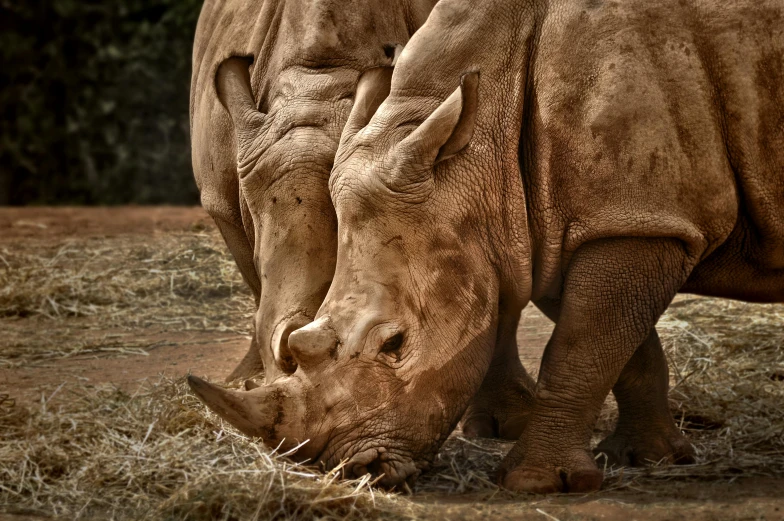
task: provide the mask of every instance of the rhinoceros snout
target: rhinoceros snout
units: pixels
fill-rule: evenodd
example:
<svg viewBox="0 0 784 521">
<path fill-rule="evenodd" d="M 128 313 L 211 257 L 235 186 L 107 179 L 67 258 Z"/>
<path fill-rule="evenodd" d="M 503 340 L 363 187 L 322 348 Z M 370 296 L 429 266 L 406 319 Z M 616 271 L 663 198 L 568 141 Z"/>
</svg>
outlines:
<svg viewBox="0 0 784 521">
<path fill-rule="evenodd" d="M 381 447 L 377 447 L 360 452 L 351 457 L 344 468 L 344 476 L 348 478 L 360 478 L 368 473 L 375 478 L 379 478 L 377 484 L 387 488 L 393 488 L 405 483 L 412 484 L 421 472 L 412 459 L 400 455 Z"/>
</svg>

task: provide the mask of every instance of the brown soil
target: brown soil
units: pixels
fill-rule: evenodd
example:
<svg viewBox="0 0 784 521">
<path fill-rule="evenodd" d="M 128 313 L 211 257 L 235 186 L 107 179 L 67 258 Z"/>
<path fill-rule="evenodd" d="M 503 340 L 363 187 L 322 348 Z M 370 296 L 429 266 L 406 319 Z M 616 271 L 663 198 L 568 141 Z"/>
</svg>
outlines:
<svg viewBox="0 0 784 521">
<path fill-rule="evenodd" d="M 63 383 L 86 387 L 110 383 L 133 393 L 143 381 L 162 374 L 171 377 L 186 375 L 190 372 L 219 380 L 230 372 L 247 350 L 248 338 L 230 332 L 188 331 L 167 331 L 157 327 L 133 330 L 95 327 L 82 318 L 68 320 L 66 324 L 54 322 L 43 317 L 31 317 L 19 320 L 5 319 L 0 323 L 0 355 L 6 339 L 30 334 L 31 330 L 43 335 L 83 330 L 80 334 L 83 342 L 92 343 L 110 338 L 114 344 L 128 342 L 145 347 L 141 350 L 119 348 L 115 355 L 89 355 L 42 361 L 11 368 L 0 367 L 0 393 L 6 388 L 19 403 L 29 403 L 49 396 Z M 168 233 L 201 231 L 212 225 L 211 219 L 201 208 L 165 207 L 79 208 L 23 207 L 19 208 L 0 208 L 0 248 L 23 249 L 54 248 L 75 239 L 116 239 L 160 236 Z"/>
<path fill-rule="evenodd" d="M 246 352 L 249 341 L 247 335 L 236 331 L 246 326 L 237 316 L 237 327 L 220 330 L 180 330 L 155 324 L 131 327 L 113 324 L 102 327 L 94 317 L 77 317 L 56 321 L 43 316 L 7 317 L 0 316 L 0 361 L 13 345 L 21 345 L 32 336 L 73 339 L 92 345 L 110 338 L 115 349 L 77 355 L 29 360 L 22 358 L 0 366 L 0 394 L 7 393 L 20 404 L 31 404 L 65 389 L 111 384 L 133 393 L 145 379 L 156 379 L 160 374 L 176 377 L 191 373 L 221 381 Z M 602 519 L 619 521 L 681 519 L 709 520 L 732 519 L 784 520 L 784 480 L 780 477 L 739 479 L 713 482 L 678 480 L 652 490 L 638 490 L 629 486 L 583 497 L 561 496 L 525 500 L 471 495 L 415 495 L 412 499 L 416 504 L 440 506 L 428 511 L 440 519 L 530 519 L 546 520 Z M 54 251 L 69 241 L 87 239 L 119 243 L 147 238 L 166 239 L 169 234 L 214 233 L 214 227 L 202 208 L 126 207 L 122 208 L 0 208 L 0 265 L 3 252 L 38 250 Z M 523 363 L 534 372 L 553 325 L 533 307 L 525 310 L 518 335 Z M 0 521 L 20 521 L 40 518 L 0 514 Z"/>
</svg>

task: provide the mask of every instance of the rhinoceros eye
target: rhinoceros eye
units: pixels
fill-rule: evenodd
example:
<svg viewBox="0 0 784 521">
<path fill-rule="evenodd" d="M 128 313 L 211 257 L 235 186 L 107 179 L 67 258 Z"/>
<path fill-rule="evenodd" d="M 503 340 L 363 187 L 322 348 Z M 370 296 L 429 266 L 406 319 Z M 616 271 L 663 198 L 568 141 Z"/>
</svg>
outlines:
<svg viewBox="0 0 784 521">
<path fill-rule="evenodd" d="M 404 340 L 404 336 L 402 332 L 398 332 L 384 342 L 381 347 L 381 352 L 391 356 L 395 357 L 398 362 L 400 359 L 400 350 L 403 344 Z"/>
</svg>

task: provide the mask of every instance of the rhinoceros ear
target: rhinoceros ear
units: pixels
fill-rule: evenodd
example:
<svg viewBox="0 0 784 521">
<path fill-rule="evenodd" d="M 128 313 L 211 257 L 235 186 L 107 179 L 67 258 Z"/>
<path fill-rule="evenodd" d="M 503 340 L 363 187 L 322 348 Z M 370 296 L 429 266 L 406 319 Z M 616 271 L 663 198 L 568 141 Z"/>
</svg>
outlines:
<svg viewBox="0 0 784 521">
<path fill-rule="evenodd" d="M 370 69 L 363 73 L 358 82 L 353 107 L 343 132 L 343 140 L 352 137 L 369 123 L 374 114 L 390 93 L 393 67 L 386 66 Z"/>
<path fill-rule="evenodd" d="M 255 102 L 251 89 L 249 68 L 252 62 L 251 58 L 231 57 L 220 64 L 215 78 L 218 97 L 221 103 L 227 110 L 231 116 L 232 122 L 239 135 L 258 128 L 260 123 L 264 118 L 264 114 L 258 111 Z"/>
<path fill-rule="evenodd" d="M 475 71 L 462 75 L 460 86 L 411 134 L 400 144 L 415 152 L 415 157 L 424 157 L 436 164 L 457 154 L 468 145 L 474 133 L 478 104 L 479 72 Z"/>
</svg>

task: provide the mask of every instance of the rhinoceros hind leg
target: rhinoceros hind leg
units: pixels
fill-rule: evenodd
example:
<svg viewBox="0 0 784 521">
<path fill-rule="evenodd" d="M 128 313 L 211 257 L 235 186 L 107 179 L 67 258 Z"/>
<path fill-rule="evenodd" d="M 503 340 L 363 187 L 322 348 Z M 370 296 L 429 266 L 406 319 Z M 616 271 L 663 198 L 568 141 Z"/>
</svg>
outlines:
<svg viewBox="0 0 784 521">
<path fill-rule="evenodd" d="M 651 333 L 657 321 L 688 276 L 694 264 L 679 241 L 670 239 L 618 238 L 595 241 L 581 246 L 573 255 L 564 281 L 557 324 L 544 353 L 535 394 L 535 402 L 522 435 L 503 462 L 500 477 L 502 486 L 517 492 L 549 493 L 554 492 L 584 492 L 599 489 L 603 476 L 590 449 L 591 434 L 602 405 L 636 351 Z"/>
<path fill-rule="evenodd" d="M 676 426 L 668 405 L 668 373 L 667 362 L 657 333 L 654 329 L 643 343 L 639 346 L 625 367 L 613 389 L 619 408 L 619 419 L 613 433 L 600 443 L 594 452 L 598 455 L 602 453 L 606 455 L 608 466 L 640 466 L 662 462 L 685 464 L 695 463 L 694 448 Z"/>
</svg>

